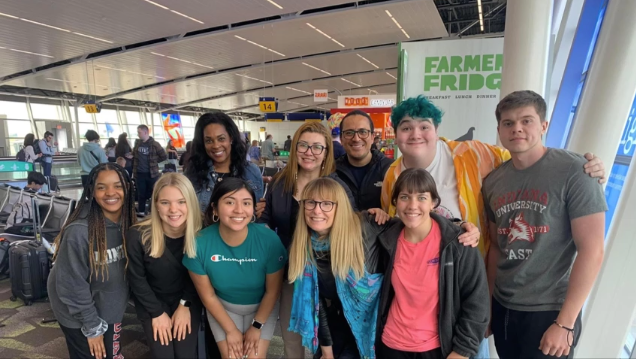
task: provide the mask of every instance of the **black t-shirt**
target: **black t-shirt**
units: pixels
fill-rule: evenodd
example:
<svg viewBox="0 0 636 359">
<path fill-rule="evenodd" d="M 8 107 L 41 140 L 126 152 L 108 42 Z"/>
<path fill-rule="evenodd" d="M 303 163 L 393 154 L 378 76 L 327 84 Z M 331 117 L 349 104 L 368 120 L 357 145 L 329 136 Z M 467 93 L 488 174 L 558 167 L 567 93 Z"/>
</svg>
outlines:
<svg viewBox="0 0 636 359">
<path fill-rule="evenodd" d="M 184 252 L 183 254 L 184 242 L 184 236 L 177 238 L 171 238 L 167 236 L 165 236 L 166 243 L 166 247 L 175 258 L 178 262 L 181 262 L 183 258 Z"/>
<path fill-rule="evenodd" d="M 296 223 L 300 208 L 299 203 L 296 199 L 292 197 L 291 213 L 290 220 L 290 232 L 293 235 L 295 228 Z"/>
<path fill-rule="evenodd" d="M 138 156 L 137 169 L 137 173 L 150 173 L 149 155 L 150 151 L 150 140 L 145 142 L 141 142 L 138 147 L 136 156 Z"/>
<path fill-rule="evenodd" d="M 172 160 L 173 159 L 177 160 L 177 154 L 173 152 L 167 152 L 168 154 L 168 159 Z M 168 147 L 168 150 L 175 150 L 177 149 L 173 146 Z"/>
<path fill-rule="evenodd" d="M 371 167 L 371 162 L 366 165 L 361 167 L 356 167 L 352 165 L 349 166 L 349 167 L 358 187 L 356 188 L 360 189 L 362 185 L 362 182 L 366 173 L 368 173 Z"/>
</svg>

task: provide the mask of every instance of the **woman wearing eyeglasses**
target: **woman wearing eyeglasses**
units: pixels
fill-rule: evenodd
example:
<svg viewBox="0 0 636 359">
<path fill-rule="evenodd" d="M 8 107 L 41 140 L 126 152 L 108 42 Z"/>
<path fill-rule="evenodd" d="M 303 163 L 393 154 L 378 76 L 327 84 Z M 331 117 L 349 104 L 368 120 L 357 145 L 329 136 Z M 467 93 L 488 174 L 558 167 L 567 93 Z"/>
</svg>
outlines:
<svg viewBox="0 0 636 359">
<path fill-rule="evenodd" d="M 335 174 L 335 163 L 333 155 L 333 144 L 328 129 L 320 123 L 310 122 L 302 125 L 296 132 L 292 140 L 290 157 L 286 167 L 276 175 L 266 196 L 264 204 L 260 203 L 261 214 L 259 219 L 259 223 L 265 223 L 278 234 L 284 246 L 288 249 L 290 245 L 300 207 L 298 201 L 303 190 L 310 181 L 320 177 L 328 176 L 339 182 L 345 190 L 353 206 L 355 202 L 347 186 Z M 298 358 L 305 357 L 300 335 L 288 331 L 290 317 L 293 286 L 285 281 L 282 289 L 280 309 L 280 318 L 286 358 Z"/>
</svg>

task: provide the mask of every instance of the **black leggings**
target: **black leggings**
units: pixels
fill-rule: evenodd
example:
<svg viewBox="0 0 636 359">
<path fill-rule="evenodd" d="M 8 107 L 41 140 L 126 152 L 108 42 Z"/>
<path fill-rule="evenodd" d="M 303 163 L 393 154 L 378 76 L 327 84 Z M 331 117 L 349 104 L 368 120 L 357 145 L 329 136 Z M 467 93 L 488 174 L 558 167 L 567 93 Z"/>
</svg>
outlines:
<svg viewBox="0 0 636 359">
<path fill-rule="evenodd" d="M 194 305 L 190 308 L 191 324 L 191 332 L 186 334 L 185 339 L 180 341 L 174 339 L 166 346 L 161 344 L 160 340 L 155 341 L 152 325 L 152 318 L 142 319 L 142 324 L 145 334 L 148 346 L 149 346 L 152 358 L 167 359 L 186 359 L 198 357 L 197 351 L 198 337 L 200 326 L 202 306 Z M 170 312 L 168 314 L 171 318 L 180 302 L 175 302 L 170 308 Z"/>
<path fill-rule="evenodd" d="M 87 339 L 83 334 L 79 328 L 70 328 L 60 325 L 60 327 L 64 333 L 70 358 L 77 359 L 96 359 L 91 354 Z M 104 341 L 104 345 L 106 352 L 106 358 L 111 359 L 124 359 L 124 357 L 121 353 L 121 346 L 120 342 L 121 330 L 121 323 L 108 325 L 107 331 L 103 334 Z"/>
<path fill-rule="evenodd" d="M 390 348 L 380 341 L 379 346 L 376 341 L 376 358 L 381 359 L 443 359 L 442 353 L 440 347 L 429 351 L 423 352 L 412 352 L 402 351 Z"/>
</svg>

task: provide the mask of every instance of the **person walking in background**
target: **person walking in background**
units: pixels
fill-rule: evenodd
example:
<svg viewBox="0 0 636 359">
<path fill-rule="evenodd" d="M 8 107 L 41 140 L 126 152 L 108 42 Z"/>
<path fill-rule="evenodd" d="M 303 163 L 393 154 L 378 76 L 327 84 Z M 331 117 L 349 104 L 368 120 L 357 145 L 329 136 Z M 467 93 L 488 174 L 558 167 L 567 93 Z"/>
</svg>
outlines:
<svg viewBox="0 0 636 359">
<path fill-rule="evenodd" d="M 215 186 L 229 177 L 240 178 L 248 182 L 258 198 L 263 197 L 263 180 L 258 166 L 253 163 L 247 161 L 247 146 L 235 122 L 227 115 L 221 112 L 203 114 L 197 121 L 191 152 L 191 160 L 187 165 L 184 174 L 190 179 L 197 194 L 201 211 L 205 212 L 209 205 L 211 196 Z"/>
<path fill-rule="evenodd" d="M 93 168 L 76 208 L 55 240 L 54 266 L 49 274 L 47 288 L 51 307 L 65 337 L 70 358 L 94 359 L 99 358 L 121 358 L 120 347 L 121 324 L 128 300 L 129 289 L 125 274 L 126 260 L 126 238 L 124 234 L 136 221 L 133 193 L 128 176 L 122 167 L 106 162 Z"/>
<path fill-rule="evenodd" d="M 42 153 L 35 154 L 34 145 L 36 145 L 35 142 L 35 138 L 34 134 L 30 133 L 25 136 L 23 144 L 24 148 L 23 147 L 24 155 L 24 161 L 29 163 L 33 163 L 42 156 Z"/>
<path fill-rule="evenodd" d="M 175 147 L 174 147 L 172 139 L 169 139 L 165 149 L 167 154 L 168 154 L 168 161 L 176 166 L 178 163 L 178 153 Z"/>
<path fill-rule="evenodd" d="M 154 185 L 161 174 L 159 170 L 159 163 L 165 161 L 168 157 L 166 153 L 159 143 L 154 140 L 149 134 L 149 128 L 145 125 L 140 125 L 137 127 L 139 140 L 137 141 L 133 150 L 133 177 L 136 181 L 138 196 L 138 212 L 145 215 L 146 201 L 151 198 Z"/>
<path fill-rule="evenodd" d="M 331 130 L 331 134 L 334 150 L 333 155 L 335 160 L 346 154 L 346 152 L 343 146 L 340 142 L 340 137 L 341 133 L 339 127 L 336 127 Z"/>
<path fill-rule="evenodd" d="M 99 144 L 100 136 L 95 130 L 88 130 L 85 135 L 87 141 L 78 149 L 77 154 L 78 163 L 81 165 L 81 175 L 82 185 L 85 186 L 88 180 L 88 175 L 94 167 L 101 163 L 109 162 L 105 152 L 101 148 Z"/>
<path fill-rule="evenodd" d="M 185 252 L 194 255 L 196 249 L 192 246 L 186 247 L 186 243 L 193 245 L 195 236 L 202 226 L 202 222 L 194 190 L 188 179 L 181 174 L 170 173 L 162 175 L 155 185 L 151 203 L 152 209 L 149 218 L 131 228 L 126 234 L 126 245 L 129 262 L 127 272 L 138 318 L 142 323 L 152 358 L 176 358 L 188 359 L 197 357 L 197 337 L 201 319 L 202 305 L 186 268 L 182 263 Z"/>
<path fill-rule="evenodd" d="M 115 149 L 115 153 L 116 157 L 123 157 L 126 162 L 124 167 L 128 172 L 128 173 L 132 174 L 133 164 L 133 159 L 132 148 L 127 138 L 127 134 L 125 132 L 119 135 L 117 145 Z"/>
<path fill-rule="evenodd" d="M 289 152 L 291 149 L 292 140 L 290 135 L 288 135 L 286 141 L 284 143 L 284 151 L 285 151 Z"/>
<path fill-rule="evenodd" d="M 264 160 L 269 160 L 273 161 L 274 159 L 274 148 L 273 137 L 270 133 L 266 136 L 266 140 L 262 142 L 261 149 L 261 155 Z"/>
<path fill-rule="evenodd" d="M 248 154 L 250 157 L 251 162 L 256 163 L 254 164 L 259 165 L 261 160 L 261 154 L 260 149 L 258 146 L 258 141 L 254 140 L 253 140 L 250 148 Z"/>
<path fill-rule="evenodd" d="M 115 162 L 116 160 L 116 148 L 117 144 L 116 140 L 112 137 L 110 137 L 104 149 L 105 152 L 109 162 Z"/>
<path fill-rule="evenodd" d="M 373 143 L 371 149 L 374 150 L 380 151 L 381 147 L 382 147 L 380 141 L 381 143 L 381 138 L 379 137 L 375 137 L 373 141 Z"/>
<path fill-rule="evenodd" d="M 254 223 L 254 214 L 256 199 L 252 186 L 244 180 L 237 178 L 229 178 L 216 185 L 206 212 L 206 224 L 211 224 L 200 232 L 196 238 L 186 238 L 186 248 L 190 249 L 183 258 L 183 264 L 189 269 L 192 280 L 207 311 L 208 321 L 223 358 L 265 358 L 277 322 L 280 292 L 283 279 L 283 268 L 287 260 L 287 253 L 275 232 L 264 226 Z"/>
<path fill-rule="evenodd" d="M 53 134 L 47 130 L 44 135 L 44 139 L 40 140 L 38 143 L 41 155 L 41 163 L 43 171 L 44 177 L 50 177 L 52 169 L 53 157 L 55 154 L 55 150 L 53 146 Z"/>
</svg>

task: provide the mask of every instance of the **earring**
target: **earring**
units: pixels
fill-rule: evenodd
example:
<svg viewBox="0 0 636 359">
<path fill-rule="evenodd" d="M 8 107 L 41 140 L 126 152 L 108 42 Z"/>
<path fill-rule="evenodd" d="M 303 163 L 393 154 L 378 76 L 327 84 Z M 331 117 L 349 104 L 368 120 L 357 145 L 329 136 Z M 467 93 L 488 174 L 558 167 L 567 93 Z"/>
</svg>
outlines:
<svg viewBox="0 0 636 359">
<path fill-rule="evenodd" d="M 256 215 L 254 213 L 251 223 L 255 223 L 256 219 Z"/>
<path fill-rule="evenodd" d="M 214 222 L 215 223 L 219 221 L 219 217 L 215 214 L 213 214 L 212 217 L 212 222 Z M 216 220 L 215 218 L 216 215 Z"/>
<path fill-rule="evenodd" d="M 324 170 L 324 167 L 325 165 L 323 161 L 322 165 L 321 170 Z"/>
</svg>

